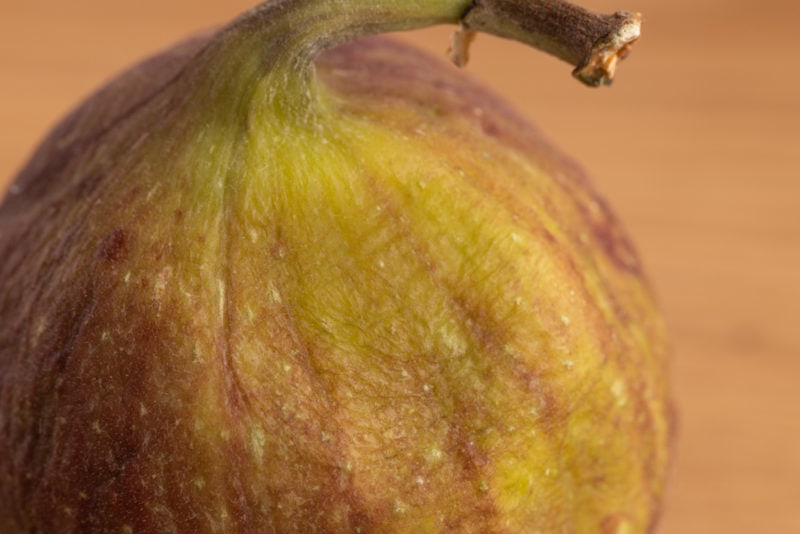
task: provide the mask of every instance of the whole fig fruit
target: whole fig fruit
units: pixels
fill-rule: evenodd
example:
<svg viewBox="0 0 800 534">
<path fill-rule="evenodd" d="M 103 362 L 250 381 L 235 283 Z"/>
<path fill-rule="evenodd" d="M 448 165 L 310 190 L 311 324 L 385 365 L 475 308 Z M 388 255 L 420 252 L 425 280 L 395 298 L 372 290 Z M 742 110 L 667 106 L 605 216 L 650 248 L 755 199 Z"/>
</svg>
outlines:
<svg viewBox="0 0 800 534">
<path fill-rule="evenodd" d="M 440 23 L 460 23 L 452 54 L 461 61 L 473 31 L 486 31 L 527 42 L 575 64 L 575 75 L 589 84 L 604 84 L 638 32 L 638 16 L 622 13 L 602 17 L 558 0 L 510 0 L 274 0 L 254 9 L 213 35 L 187 41 L 121 75 L 79 107 L 47 138 L 15 181 L 0 212 L 0 532 L 21 532 L 642 532 L 653 528 L 662 493 L 670 432 L 664 329 L 636 256 L 616 220 L 581 172 L 495 96 L 411 48 L 370 34 Z"/>
</svg>

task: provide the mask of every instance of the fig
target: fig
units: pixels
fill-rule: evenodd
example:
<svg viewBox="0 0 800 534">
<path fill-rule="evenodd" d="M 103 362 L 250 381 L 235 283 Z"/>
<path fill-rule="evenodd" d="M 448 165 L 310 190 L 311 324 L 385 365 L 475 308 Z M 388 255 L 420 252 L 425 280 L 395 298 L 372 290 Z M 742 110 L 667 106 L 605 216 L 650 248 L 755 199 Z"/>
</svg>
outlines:
<svg viewBox="0 0 800 534">
<path fill-rule="evenodd" d="M 375 34 L 443 23 L 459 24 L 451 47 L 453 59 L 463 64 L 473 32 L 483 31 L 525 42 L 572 63 L 576 77 L 590 85 L 604 85 L 640 31 L 638 14 L 598 15 L 558 0 L 339 0 L 274 0 L 255 8 L 217 32 L 189 39 L 120 75 L 70 114 L 41 145 L 13 183 L 0 210 L 0 532 L 641 532 L 654 529 L 663 491 L 671 431 L 665 328 L 640 262 L 622 227 L 581 170 L 499 98 L 436 59 Z"/>
</svg>

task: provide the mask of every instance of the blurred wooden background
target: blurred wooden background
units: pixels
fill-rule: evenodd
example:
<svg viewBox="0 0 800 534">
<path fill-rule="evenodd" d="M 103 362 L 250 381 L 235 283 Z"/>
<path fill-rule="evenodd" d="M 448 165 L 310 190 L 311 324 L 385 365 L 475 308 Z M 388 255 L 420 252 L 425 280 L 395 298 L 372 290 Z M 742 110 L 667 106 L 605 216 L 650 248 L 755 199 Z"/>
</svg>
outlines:
<svg viewBox="0 0 800 534">
<path fill-rule="evenodd" d="M 589 170 L 633 235 L 657 288 L 673 334 L 675 387 L 681 413 L 679 446 L 660 533 L 800 533 L 800 223 L 800 75 L 796 66 L 800 45 L 795 28 L 800 10 L 794 0 L 671 0 L 581 0 L 584 6 L 600 11 L 631 10 L 646 14 L 644 36 L 622 68 L 612 89 L 588 90 L 571 79 L 567 66 L 517 44 L 479 35 L 467 71 L 507 97 Z M 0 0 L 0 190 L 5 186 L 49 127 L 82 97 L 124 66 L 198 29 L 223 23 L 258 0 L 72 0 Z M 402 35 L 436 54 L 444 53 L 450 28 L 439 28 Z"/>
</svg>

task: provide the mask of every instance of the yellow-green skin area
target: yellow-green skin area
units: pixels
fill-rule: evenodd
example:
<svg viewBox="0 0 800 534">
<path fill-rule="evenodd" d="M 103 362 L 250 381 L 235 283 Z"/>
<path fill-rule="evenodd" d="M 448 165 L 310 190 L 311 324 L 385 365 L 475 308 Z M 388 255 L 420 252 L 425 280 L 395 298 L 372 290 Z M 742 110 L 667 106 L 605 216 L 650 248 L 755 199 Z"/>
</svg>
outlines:
<svg viewBox="0 0 800 534">
<path fill-rule="evenodd" d="M 345 46 L 322 55 L 303 95 L 291 100 L 292 82 L 268 74 L 252 81 L 241 66 L 215 72 L 213 82 L 178 79 L 103 132 L 90 149 L 74 154 L 59 169 L 61 182 L 35 208 L 9 203 L 0 214 L 2 266 L 0 352 L 0 530 L 159 532 L 544 532 L 645 532 L 655 523 L 667 461 L 669 426 L 663 327 L 635 256 L 609 211 L 577 170 L 502 104 L 453 70 L 391 42 L 376 39 Z M 121 97 L 111 95 L 79 122 L 96 128 Z M 245 97 L 234 89 L 247 82 Z"/>
</svg>

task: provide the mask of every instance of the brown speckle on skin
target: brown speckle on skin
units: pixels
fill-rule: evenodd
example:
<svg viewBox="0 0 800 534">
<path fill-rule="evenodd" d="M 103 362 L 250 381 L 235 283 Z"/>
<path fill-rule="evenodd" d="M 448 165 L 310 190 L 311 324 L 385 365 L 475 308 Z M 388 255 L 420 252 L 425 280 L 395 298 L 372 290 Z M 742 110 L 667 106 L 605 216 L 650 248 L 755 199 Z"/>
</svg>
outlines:
<svg viewBox="0 0 800 534">
<path fill-rule="evenodd" d="M 127 257 L 129 250 L 129 236 L 127 232 L 120 228 L 116 228 L 105 237 L 101 242 L 98 248 L 98 257 L 106 262 L 113 263 L 123 260 Z"/>
<path fill-rule="evenodd" d="M 498 137 L 501 133 L 500 129 L 496 123 L 488 119 L 486 119 L 481 121 L 481 127 L 483 132 L 487 135 L 493 137 Z"/>
</svg>

